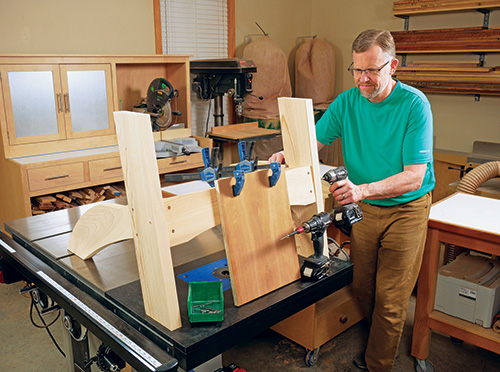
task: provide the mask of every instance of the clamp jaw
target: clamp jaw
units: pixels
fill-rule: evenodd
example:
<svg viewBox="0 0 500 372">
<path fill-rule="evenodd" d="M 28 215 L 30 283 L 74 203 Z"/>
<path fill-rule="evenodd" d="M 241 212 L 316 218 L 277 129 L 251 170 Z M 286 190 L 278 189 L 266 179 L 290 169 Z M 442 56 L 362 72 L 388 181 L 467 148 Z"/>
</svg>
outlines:
<svg viewBox="0 0 500 372">
<path fill-rule="evenodd" d="M 201 172 L 201 179 L 206 182 L 212 187 L 216 186 L 215 185 L 215 180 L 217 180 L 219 175 L 219 170 L 222 166 L 219 164 L 217 164 L 219 151 L 219 147 L 213 147 L 211 155 L 210 154 L 210 148 L 206 147 L 202 149 L 202 156 L 205 168 Z"/>
</svg>

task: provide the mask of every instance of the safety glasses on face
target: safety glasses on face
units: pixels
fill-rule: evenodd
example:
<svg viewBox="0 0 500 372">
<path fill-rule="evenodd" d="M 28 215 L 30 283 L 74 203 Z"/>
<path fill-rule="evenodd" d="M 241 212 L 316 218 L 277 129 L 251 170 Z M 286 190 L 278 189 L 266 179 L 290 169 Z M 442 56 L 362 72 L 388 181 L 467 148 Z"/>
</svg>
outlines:
<svg viewBox="0 0 500 372">
<path fill-rule="evenodd" d="M 353 68 L 353 61 L 351 64 L 348 68 L 348 70 L 351 74 L 352 76 L 357 77 L 361 77 L 364 71 L 367 77 L 374 77 L 378 76 L 383 68 L 388 65 L 391 61 L 392 60 L 389 60 L 379 68 L 375 68 L 363 69 Z"/>
</svg>

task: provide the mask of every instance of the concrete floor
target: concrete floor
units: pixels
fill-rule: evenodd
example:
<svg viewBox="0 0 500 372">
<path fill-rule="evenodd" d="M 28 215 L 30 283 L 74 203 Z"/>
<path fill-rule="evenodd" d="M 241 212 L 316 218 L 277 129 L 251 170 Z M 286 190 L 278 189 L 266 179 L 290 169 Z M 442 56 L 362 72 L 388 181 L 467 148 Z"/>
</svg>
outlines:
<svg viewBox="0 0 500 372">
<path fill-rule="evenodd" d="M 269 330 L 248 341 L 243 342 L 222 355 L 224 365 L 234 363 L 250 372 L 291 371 L 316 372 L 320 371 L 339 372 L 354 372 L 361 371 L 352 365 L 351 358 L 362 349 L 367 333 L 362 324 L 357 324 L 321 347 L 319 361 L 312 367 L 307 367 L 304 362 L 305 349 L 300 346 Z M 0 372 L 36 372 L 65 371 L 66 361 L 55 347 L 44 329 L 34 328 L 29 319 L 30 299 L 19 295 L 18 291 L 22 286 L 21 282 L 11 285 L 0 284 Z M 429 359 L 434 365 L 437 372 L 500 372 L 500 356 L 469 344 L 452 342 L 449 337 L 438 333 L 433 333 Z M 414 359 L 410 356 L 411 334 L 414 311 L 414 301 L 412 297 L 400 349 L 400 355 L 396 361 L 394 371 L 401 372 L 414 371 Z M 50 328 L 58 343 L 62 344 L 62 326 L 59 321 Z"/>
</svg>

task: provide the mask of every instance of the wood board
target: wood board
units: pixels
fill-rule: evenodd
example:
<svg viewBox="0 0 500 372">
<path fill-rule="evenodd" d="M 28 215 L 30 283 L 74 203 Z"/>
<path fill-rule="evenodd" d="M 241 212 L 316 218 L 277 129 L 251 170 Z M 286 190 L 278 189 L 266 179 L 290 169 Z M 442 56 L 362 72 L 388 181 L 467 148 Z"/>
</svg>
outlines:
<svg viewBox="0 0 500 372">
<path fill-rule="evenodd" d="M 170 330 L 178 329 L 182 325 L 181 321 L 171 253 L 167 221 L 165 216 L 154 146 L 154 142 L 149 115 L 123 111 L 114 112 L 114 116 L 122 166 L 127 193 L 128 205 L 132 223 L 135 250 L 146 314 L 154 319 Z"/>
<path fill-rule="evenodd" d="M 496 0 L 483 0 L 479 1 L 467 0 L 404 0 L 393 2 L 393 14 L 396 16 L 437 12 L 445 12 L 465 10 L 484 9 L 494 9 L 500 7 L 500 1 Z"/>
<path fill-rule="evenodd" d="M 302 223 L 310 218 L 315 214 L 324 210 L 324 206 L 321 181 L 321 175 L 319 167 L 319 161 L 315 128 L 314 112 L 311 99 L 290 98 L 280 97 L 278 100 L 286 163 L 292 168 L 310 166 L 315 198 L 316 202 L 308 205 L 297 205 L 292 207 L 292 217 L 296 227 L 301 226 Z M 314 253 L 312 242 L 309 234 L 296 235 L 297 252 L 301 255 L 307 257 Z M 324 254 L 328 256 L 327 244 L 325 244 Z"/>
<path fill-rule="evenodd" d="M 245 175 L 245 182 L 240 195 L 234 197 L 232 187 L 235 181 L 231 178 L 222 179 L 216 182 L 222 227 L 224 232 L 224 240 L 235 305 L 240 306 L 300 278 L 299 263 L 294 239 L 279 240 L 293 230 L 293 225 L 287 191 L 286 178 L 282 175 L 274 187 L 270 187 L 268 179 L 271 170 L 261 170 Z"/>
</svg>

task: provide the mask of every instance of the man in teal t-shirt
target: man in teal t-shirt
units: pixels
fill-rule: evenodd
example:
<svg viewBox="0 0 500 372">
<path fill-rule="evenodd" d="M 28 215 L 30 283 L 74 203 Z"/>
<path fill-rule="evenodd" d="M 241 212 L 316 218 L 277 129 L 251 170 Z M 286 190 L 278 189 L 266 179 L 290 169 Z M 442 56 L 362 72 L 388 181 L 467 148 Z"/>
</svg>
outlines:
<svg viewBox="0 0 500 372">
<path fill-rule="evenodd" d="M 338 96 L 315 126 L 319 149 L 341 137 L 343 154 L 349 178 L 331 185 L 330 190 L 340 204 L 358 203 L 363 212 L 363 220 L 353 226 L 351 234 L 351 257 L 354 267 L 353 290 L 359 305 L 370 325 L 370 329 L 366 349 L 352 360 L 358 368 L 375 372 L 387 372 L 392 371 L 405 320 L 408 303 L 419 273 L 426 237 L 428 216 L 431 201 L 430 192 L 435 186 L 432 147 L 433 135 L 431 107 L 427 99 L 420 91 L 391 78 L 399 64 L 396 58 L 394 41 L 389 31 L 367 30 L 358 35 L 352 46 L 353 61 L 349 69 L 357 86 Z M 284 152 L 273 154 L 269 161 L 284 161 Z"/>
</svg>

